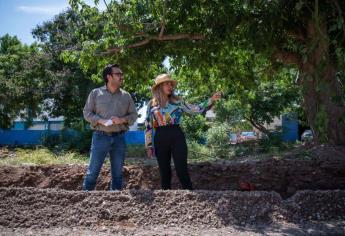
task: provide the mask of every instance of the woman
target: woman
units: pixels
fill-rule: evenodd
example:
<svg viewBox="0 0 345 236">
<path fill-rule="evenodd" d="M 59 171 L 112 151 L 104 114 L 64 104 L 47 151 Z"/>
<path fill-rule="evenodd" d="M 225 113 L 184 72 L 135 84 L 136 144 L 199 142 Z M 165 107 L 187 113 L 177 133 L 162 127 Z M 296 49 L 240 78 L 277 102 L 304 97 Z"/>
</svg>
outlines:
<svg viewBox="0 0 345 236">
<path fill-rule="evenodd" d="M 211 108 L 215 101 L 220 98 L 220 93 L 216 93 L 207 101 L 199 105 L 192 105 L 186 103 L 174 94 L 174 90 L 177 84 L 177 81 L 173 80 L 169 74 L 161 74 L 156 77 L 152 90 L 153 98 L 148 104 L 147 117 L 145 123 L 146 128 L 145 135 L 145 144 L 148 157 L 151 158 L 156 155 L 159 167 L 161 182 L 161 188 L 165 190 L 167 189 L 171 189 L 171 168 L 170 164 L 172 155 L 176 171 L 176 172 L 183 189 L 187 189 L 192 190 L 192 185 L 188 171 L 187 164 L 187 148 L 185 136 L 180 127 L 182 113 L 185 112 L 191 114 L 200 113 L 204 113 Z"/>
</svg>

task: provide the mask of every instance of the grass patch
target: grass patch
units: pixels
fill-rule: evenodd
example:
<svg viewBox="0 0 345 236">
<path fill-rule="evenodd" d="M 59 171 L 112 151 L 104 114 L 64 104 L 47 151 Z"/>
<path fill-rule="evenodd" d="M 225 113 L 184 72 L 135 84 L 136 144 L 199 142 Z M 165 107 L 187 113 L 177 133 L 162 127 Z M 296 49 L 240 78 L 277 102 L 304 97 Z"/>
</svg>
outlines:
<svg viewBox="0 0 345 236">
<path fill-rule="evenodd" d="M 127 145 L 126 157 L 133 158 L 142 158 L 146 157 L 146 154 L 145 145 L 141 144 L 130 144 L 132 145 Z"/>
<path fill-rule="evenodd" d="M 220 160 L 235 160 L 244 158 L 249 159 L 261 160 L 273 158 L 278 159 L 282 159 L 291 155 L 287 155 L 293 150 L 295 150 L 298 152 L 303 152 L 303 148 L 301 144 L 297 142 L 295 143 L 280 143 L 278 147 L 278 145 L 269 145 L 263 146 L 260 142 L 254 141 L 250 141 L 241 143 L 234 145 L 229 144 L 229 145 L 218 146 L 218 147 L 209 146 L 189 141 L 188 143 L 187 141 L 188 147 L 189 163 L 210 162 Z"/>
<path fill-rule="evenodd" d="M 76 151 L 58 151 L 54 149 L 50 149 L 45 147 L 37 146 L 38 147 L 20 148 L 5 148 L 7 147 L 0 148 L 0 165 L 19 165 L 23 164 L 34 165 L 62 164 L 88 164 L 89 160 L 89 153 L 81 154 Z M 133 164 L 140 164 L 147 161 L 152 163 L 152 161 L 146 159 L 146 153 L 144 145 L 128 145 L 127 148 L 125 163 L 126 165 Z M 105 165 L 110 165 L 109 157 L 107 156 L 105 160 Z"/>
<path fill-rule="evenodd" d="M 196 142 L 187 142 L 188 150 L 188 161 L 189 163 L 208 162 L 213 161 L 219 159 L 212 150 L 205 145 L 200 144 Z"/>
<path fill-rule="evenodd" d="M 290 144 L 284 144 L 279 147 L 272 145 L 263 149 L 261 145 L 253 142 L 243 143 L 221 147 L 222 150 L 216 149 L 199 143 L 188 141 L 188 163 L 212 162 L 220 160 L 235 160 L 243 158 L 247 159 L 260 160 L 268 159 L 272 158 L 277 159 L 282 159 L 293 156 L 299 159 L 311 159 L 310 155 L 300 143 Z M 81 154 L 76 151 L 54 151 L 44 147 L 39 146 L 32 148 L 0 148 L 0 165 L 19 165 L 23 164 L 38 165 L 61 164 L 88 164 L 89 160 L 89 153 Z M 157 165 L 157 158 L 149 159 L 146 158 L 146 151 L 144 145 L 128 145 L 125 160 L 125 165 Z M 105 165 L 110 165 L 109 157 L 106 157 L 105 161 Z"/>
<path fill-rule="evenodd" d="M 34 149 L 25 149 L 21 148 L 9 149 L 2 149 L 2 154 L 0 157 L 0 165 L 16 165 L 27 164 L 33 165 L 56 164 L 83 164 L 87 163 L 87 156 L 74 152 L 62 152 L 58 154 L 55 153 L 46 148 L 38 147 Z"/>
</svg>

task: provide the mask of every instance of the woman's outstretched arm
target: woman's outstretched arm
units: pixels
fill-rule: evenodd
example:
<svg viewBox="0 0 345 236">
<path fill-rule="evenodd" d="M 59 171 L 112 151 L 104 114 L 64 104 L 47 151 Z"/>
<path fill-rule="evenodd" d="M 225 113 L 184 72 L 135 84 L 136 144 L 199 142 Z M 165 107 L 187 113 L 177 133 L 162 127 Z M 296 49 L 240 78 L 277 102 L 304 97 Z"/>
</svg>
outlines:
<svg viewBox="0 0 345 236">
<path fill-rule="evenodd" d="M 221 98 L 221 94 L 222 93 L 218 92 L 214 94 L 213 95 L 213 96 L 207 100 L 201 103 L 196 105 L 188 103 L 182 100 L 181 102 L 182 110 L 187 113 L 190 114 L 201 114 L 205 113 L 210 109 L 211 109 L 215 102 Z"/>
</svg>

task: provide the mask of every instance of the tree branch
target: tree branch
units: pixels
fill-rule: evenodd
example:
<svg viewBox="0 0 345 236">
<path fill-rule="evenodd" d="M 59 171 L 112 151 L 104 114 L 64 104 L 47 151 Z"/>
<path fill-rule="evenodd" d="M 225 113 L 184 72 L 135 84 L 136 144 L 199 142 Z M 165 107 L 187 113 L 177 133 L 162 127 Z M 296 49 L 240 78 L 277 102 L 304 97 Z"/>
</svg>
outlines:
<svg viewBox="0 0 345 236">
<path fill-rule="evenodd" d="M 109 13 L 110 11 L 110 9 L 106 1 L 107 0 L 103 0 L 104 3 L 108 11 Z"/>
<path fill-rule="evenodd" d="M 255 122 L 252 118 L 244 116 L 244 118 L 252 124 L 255 128 L 264 133 L 268 135 L 269 133 L 269 132 L 264 126 L 260 124 Z"/>
<path fill-rule="evenodd" d="M 161 29 L 159 34 L 159 38 L 162 38 L 164 33 L 165 27 L 164 19 L 161 23 Z"/>
<path fill-rule="evenodd" d="M 108 55 L 116 53 L 121 52 L 121 50 L 128 48 L 135 48 L 143 46 L 151 42 L 152 41 L 159 41 L 157 42 L 164 41 L 174 41 L 187 39 L 188 40 L 204 40 L 205 38 L 203 35 L 199 34 L 176 34 L 174 35 L 151 36 L 139 42 L 125 46 L 121 47 L 117 47 L 111 48 L 104 52 L 97 54 L 102 56 L 104 55 Z"/>
<path fill-rule="evenodd" d="M 165 24 L 166 10 L 166 1 L 164 1 L 163 11 L 163 15 L 161 21 L 161 29 L 159 34 L 159 38 L 162 38 L 164 33 L 165 28 Z"/>
</svg>

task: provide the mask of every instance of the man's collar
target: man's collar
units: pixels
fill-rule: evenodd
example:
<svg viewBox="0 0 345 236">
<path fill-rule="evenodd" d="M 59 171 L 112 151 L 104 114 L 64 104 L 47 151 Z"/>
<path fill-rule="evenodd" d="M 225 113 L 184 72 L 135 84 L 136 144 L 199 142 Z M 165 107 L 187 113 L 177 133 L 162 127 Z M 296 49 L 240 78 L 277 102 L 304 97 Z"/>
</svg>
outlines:
<svg viewBox="0 0 345 236">
<path fill-rule="evenodd" d="M 113 93 L 108 89 L 106 85 L 105 85 L 101 87 L 101 90 L 106 91 L 112 94 L 113 94 L 117 93 L 121 91 L 121 88 L 120 87 Z"/>
</svg>

